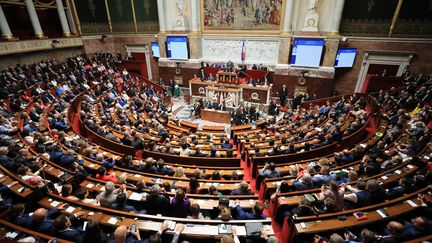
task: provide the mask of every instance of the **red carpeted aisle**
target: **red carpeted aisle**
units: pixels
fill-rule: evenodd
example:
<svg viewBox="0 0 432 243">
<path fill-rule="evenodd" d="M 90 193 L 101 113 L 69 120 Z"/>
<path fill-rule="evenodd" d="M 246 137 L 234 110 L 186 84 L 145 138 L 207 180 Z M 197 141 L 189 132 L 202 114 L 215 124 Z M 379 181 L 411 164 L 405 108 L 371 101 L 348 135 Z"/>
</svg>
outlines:
<svg viewBox="0 0 432 243">
<path fill-rule="evenodd" d="M 244 170 L 244 175 L 243 180 L 249 182 L 251 190 L 257 195 L 259 195 L 259 193 L 256 189 L 256 185 L 255 187 L 256 182 L 255 178 L 252 177 L 251 172 L 251 168 L 247 166 L 247 164 L 245 161 L 241 160 L 241 166 Z M 275 234 L 275 236 L 280 240 L 278 241 L 283 242 L 281 237 L 280 234 L 281 230 L 281 226 L 275 222 L 273 218 L 272 219 L 272 224 Z M 259 200 L 265 207 L 264 213 L 265 215 L 269 215 L 269 212 L 264 200 L 262 199 L 264 198 L 260 198 Z M 238 152 L 240 158 L 240 151 L 239 153 Z"/>
</svg>

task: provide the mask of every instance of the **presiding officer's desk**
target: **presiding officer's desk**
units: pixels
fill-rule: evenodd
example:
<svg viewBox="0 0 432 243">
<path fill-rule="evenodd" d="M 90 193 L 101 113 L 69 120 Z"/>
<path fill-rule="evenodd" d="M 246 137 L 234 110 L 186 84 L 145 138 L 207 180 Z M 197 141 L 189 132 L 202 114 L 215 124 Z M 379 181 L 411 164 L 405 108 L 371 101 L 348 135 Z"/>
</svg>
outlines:
<svg viewBox="0 0 432 243">
<path fill-rule="evenodd" d="M 189 81 L 190 93 L 192 97 L 202 98 L 206 98 L 205 87 L 210 86 L 236 88 L 240 88 L 240 95 L 241 100 L 248 102 L 260 104 L 264 104 L 268 105 L 270 103 L 270 99 L 272 86 L 250 86 L 246 84 L 237 84 L 221 83 L 206 81 L 201 81 L 197 78 L 196 78 Z"/>
</svg>

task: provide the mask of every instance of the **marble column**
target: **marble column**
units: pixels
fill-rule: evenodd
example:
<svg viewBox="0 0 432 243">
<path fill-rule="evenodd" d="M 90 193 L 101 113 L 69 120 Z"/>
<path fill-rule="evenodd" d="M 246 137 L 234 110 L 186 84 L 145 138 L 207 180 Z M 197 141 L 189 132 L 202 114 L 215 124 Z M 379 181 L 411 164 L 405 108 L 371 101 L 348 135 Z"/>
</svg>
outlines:
<svg viewBox="0 0 432 243">
<path fill-rule="evenodd" d="M 7 20 L 5 16 L 2 8 L 0 4 L 0 26 L 1 34 L 2 38 L 7 40 L 11 40 L 15 39 L 13 36 L 9 26 Z"/>
<path fill-rule="evenodd" d="M 285 7 L 284 19 L 283 24 L 283 32 L 285 33 L 289 32 L 288 33 L 292 31 L 292 27 L 293 11 L 294 0 L 287 0 Z"/>
<path fill-rule="evenodd" d="M 63 35 L 67 37 L 70 36 L 71 36 L 70 28 L 69 27 L 68 20 L 67 20 L 64 8 L 62 0 L 56 0 L 57 9 L 59 17 L 63 32 Z"/>
<path fill-rule="evenodd" d="M 335 0 L 334 12 L 333 13 L 331 25 L 330 30 L 330 34 L 336 35 L 339 34 L 339 30 L 344 6 L 345 0 Z"/>
<path fill-rule="evenodd" d="M 337 38 L 329 38 L 325 40 L 325 48 L 326 48 L 322 66 L 327 67 L 333 67 L 334 65 L 337 52 L 340 40 Z"/>
<path fill-rule="evenodd" d="M 200 59 L 202 56 L 202 51 L 201 53 L 202 47 L 201 35 L 199 34 L 191 34 L 189 35 L 190 55 L 190 59 Z"/>
<path fill-rule="evenodd" d="M 285 38 L 281 37 L 279 40 L 279 49 L 278 64 L 289 64 L 289 59 L 291 42 L 291 38 Z"/>
<path fill-rule="evenodd" d="M 43 32 L 38 18 L 36 10 L 34 5 L 33 0 L 25 0 L 26 6 L 29 16 L 30 17 L 34 32 L 35 32 L 35 37 L 38 38 L 46 38 L 46 37 Z"/>
<path fill-rule="evenodd" d="M 164 34 L 160 34 L 159 32 L 158 37 L 158 41 L 160 53 L 160 58 L 165 58 L 167 57 L 166 50 L 166 41 L 165 43 L 166 39 L 166 35 Z"/>
<path fill-rule="evenodd" d="M 159 32 L 164 32 L 166 31 L 166 27 L 165 14 L 166 16 L 165 7 L 165 0 L 157 0 L 158 15 L 160 28 Z"/>
<path fill-rule="evenodd" d="M 200 29 L 200 17 L 199 19 L 200 13 L 200 7 L 199 9 L 200 4 L 200 0 L 191 0 L 191 25 L 190 23 L 191 32 L 198 32 Z"/>
</svg>

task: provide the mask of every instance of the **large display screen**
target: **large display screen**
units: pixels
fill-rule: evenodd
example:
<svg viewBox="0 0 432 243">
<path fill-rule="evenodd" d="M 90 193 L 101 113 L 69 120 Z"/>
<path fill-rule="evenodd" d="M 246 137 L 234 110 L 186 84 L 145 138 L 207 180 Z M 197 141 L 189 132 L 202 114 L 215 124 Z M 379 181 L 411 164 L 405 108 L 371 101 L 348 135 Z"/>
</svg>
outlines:
<svg viewBox="0 0 432 243">
<path fill-rule="evenodd" d="M 160 51 L 159 47 L 158 42 L 151 42 L 152 54 L 153 57 L 155 57 L 159 58 L 160 56 Z"/>
<path fill-rule="evenodd" d="M 295 39 L 292 48 L 290 64 L 294 66 L 311 67 L 320 67 L 321 58 L 324 44 L 324 39 Z"/>
<path fill-rule="evenodd" d="M 334 67 L 336 68 L 351 67 L 353 66 L 356 54 L 357 49 L 355 48 L 340 48 L 337 53 Z"/>
<path fill-rule="evenodd" d="M 186 36 L 168 36 L 167 39 L 167 56 L 169 59 L 180 60 L 188 60 L 188 40 Z"/>
</svg>

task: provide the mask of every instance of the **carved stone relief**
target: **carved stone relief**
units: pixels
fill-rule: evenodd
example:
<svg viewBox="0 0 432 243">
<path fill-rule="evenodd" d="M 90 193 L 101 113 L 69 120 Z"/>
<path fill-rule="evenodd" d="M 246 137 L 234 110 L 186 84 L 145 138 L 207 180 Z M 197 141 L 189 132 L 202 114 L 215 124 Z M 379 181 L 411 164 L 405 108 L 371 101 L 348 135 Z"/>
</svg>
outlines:
<svg viewBox="0 0 432 243">
<path fill-rule="evenodd" d="M 210 61 L 225 61 L 229 60 L 239 62 L 241 61 L 241 55 L 243 40 L 209 40 L 203 39 L 203 58 Z M 245 62 L 252 63 L 259 63 L 276 64 L 278 60 L 279 46 L 279 41 L 273 41 L 249 40 L 245 42 L 246 50 L 246 57 Z"/>
</svg>

